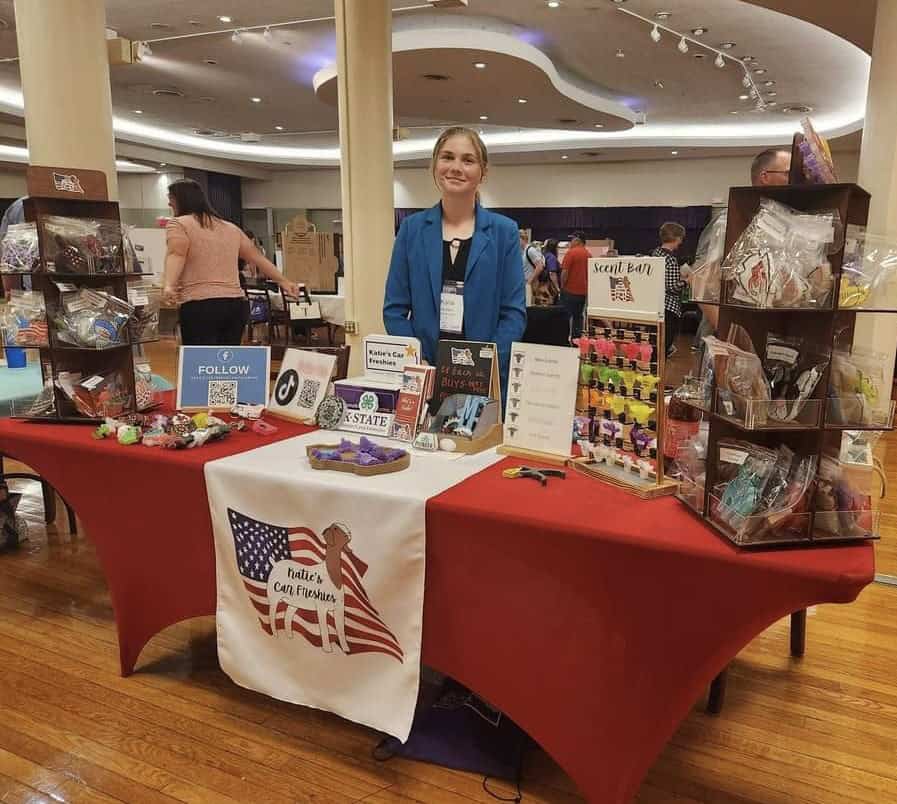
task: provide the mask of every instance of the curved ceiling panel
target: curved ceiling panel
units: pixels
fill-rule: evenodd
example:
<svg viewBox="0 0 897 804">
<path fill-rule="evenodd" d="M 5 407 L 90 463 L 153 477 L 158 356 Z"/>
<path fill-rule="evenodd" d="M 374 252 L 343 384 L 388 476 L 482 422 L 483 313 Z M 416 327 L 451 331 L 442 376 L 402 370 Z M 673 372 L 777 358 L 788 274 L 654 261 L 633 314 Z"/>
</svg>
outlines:
<svg viewBox="0 0 897 804">
<path fill-rule="evenodd" d="M 428 28 L 419 25 L 393 34 L 394 107 L 396 115 L 443 122 L 478 120 L 484 114 L 492 125 L 544 128 L 577 126 L 600 127 L 608 131 L 630 129 L 637 117 L 630 108 L 597 88 L 585 88 L 568 81 L 541 50 L 506 32 L 485 27 L 448 27 L 443 24 Z M 330 64 L 314 75 L 313 86 L 318 97 L 331 105 L 337 105 L 336 65 Z M 475 68 L 476 63 L 486 64 L 484 69 Z"/>
</svg>

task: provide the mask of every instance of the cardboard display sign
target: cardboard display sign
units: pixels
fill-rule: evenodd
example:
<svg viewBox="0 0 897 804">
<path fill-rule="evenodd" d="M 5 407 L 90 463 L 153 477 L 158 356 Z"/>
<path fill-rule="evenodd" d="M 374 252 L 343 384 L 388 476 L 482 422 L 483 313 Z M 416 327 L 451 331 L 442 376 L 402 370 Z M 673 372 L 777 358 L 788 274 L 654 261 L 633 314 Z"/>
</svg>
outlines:
<svg viewBox="0 0 897 804">
<path fill-rule="evenodd" d="M 661 257 L 605 257 L 589 259 L 587 312 L 591 316 L 653 322 L 664 319 L 665 275 L 665 259 Z"/>
<path fill-rule="evenodd" d="M 333 293 L 337 291 L 337 272 L 339 267 L 335 250 L 333 233 L 315 231 L 315 227 L 302 216 L 296 216 L 282 231 L 283 271 L 288 278 L 303 283 L 312 291 Z"/>
<path fill-rule="evenodd" d="M 500 399 L 500 389 L 498 369 L 498 354 L 496 344 L 487 342 L 441 340 L 438 345 L 435 385 L 431 410 L 437 409 L 446 398 L 454 394 L 467 394 Z"/>
<path fill-rule="evenodd" d="M 504 429 L 504 446 L 516 450 L 524 450 L 566 457 L 570 455 L 579 371 L 578 352 L 572 348 L 513 342 L 512 347 L 507 406 Z"/>
<path fill-rule="evenodd" d="M 270 367 L 270 346 L 181 346 L 179 352 L 177 398 L 177 408 L 183 410 L 228 410 L 238 402 L 267 405 Z"/>
<path fill-rule="evenodd" d="M 313 423 L 318 408 L 327 392 L 336 362 L 337 356 L 297 349 L 287 349 L 284 356 L 278 376 L 273 389 L 268 407 L 271 412 L 277 415 L 305 423 Z"/>
</svg>

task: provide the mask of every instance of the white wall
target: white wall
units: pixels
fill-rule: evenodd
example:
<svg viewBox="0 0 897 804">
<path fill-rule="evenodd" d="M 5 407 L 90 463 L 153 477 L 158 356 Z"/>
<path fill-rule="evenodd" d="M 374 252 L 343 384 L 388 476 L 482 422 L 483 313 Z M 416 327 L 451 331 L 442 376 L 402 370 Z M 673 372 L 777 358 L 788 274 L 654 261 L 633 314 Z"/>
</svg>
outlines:
<svg viewBox="0 0 897 804">
<path fill-rule="evenodd" d="M 702 159 L 601 163 L 597 164 L 494 166 L 481 192 L 486 206 L 503 207 L 618 206 L 685 206 L 726 202 L 729 186 L 749 184 L 750 157 L 721 157 Z M 243 180 L 243 203 L 245 208 L 281 207 L 337 210 L 340 206 L 339 170 L 285 171 L 276 173 L 271 181 Z M 431 206 L 438 198 L 429 171 L 424 168 L 398 168 L 394 175 L 394 197 L 396 208 L 416 208 Z M 835 158 L 842 181 L 855 181 L 859 154 L 838 152 Z"/>
<path fill-rule="evenodd" d="M 168 207 L 167 194 L 167 186 L 184 175 L 179 171 L 168 173 L 136 174 L 118 173 L 120 207 L 128 209 L 164 209 Z"/>
<path fill-rule="evenodd" d="M 7 198 L 18 198 L 26 195 L 26 184 L 24 172 L 0 172 L 0 197 Z"/>
</svg>

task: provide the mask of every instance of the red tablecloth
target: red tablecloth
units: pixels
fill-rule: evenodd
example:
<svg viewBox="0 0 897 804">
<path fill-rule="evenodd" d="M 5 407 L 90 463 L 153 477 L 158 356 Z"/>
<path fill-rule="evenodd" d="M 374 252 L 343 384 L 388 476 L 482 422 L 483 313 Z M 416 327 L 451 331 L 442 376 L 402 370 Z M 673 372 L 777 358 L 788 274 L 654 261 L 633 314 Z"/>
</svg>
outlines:
<svg viewBox="0 0 897 804">
<path fill-rule="evenodd" d="M 506 460 L 430 500 L 427 507 L 427 567 L 424 624 L 424 662 L 462 681 L 511 716 L 566 769 L 590 801 L 611 804 L 631 800 L 648 768 L 707 684 L 754 636 L 783 615 L 818 602 L 851 602 L 875 574 L 871 545 L 747 554 L 734 550 L 672 499 L 643 502 L 612 487 L 573 473 L 542 488 L 530 480 L 504 480 L 500 474 Z M 131 672 L 143 646 L 155 633 L 180 620 L 216 612 L 214 549 L 202 467 L 205 462 L 271 442 L 247 432 L 196 450 L 174 452 L 93 441 L 86 427 L 5 421 L 0 421 L 0 451 L 33 467 L 61 493 L 80 516 L 97 550 L 115 607 L 123 675 Z M 309 429 L 279 421 L 275 440 L 301 434 Z"/>
</svg>

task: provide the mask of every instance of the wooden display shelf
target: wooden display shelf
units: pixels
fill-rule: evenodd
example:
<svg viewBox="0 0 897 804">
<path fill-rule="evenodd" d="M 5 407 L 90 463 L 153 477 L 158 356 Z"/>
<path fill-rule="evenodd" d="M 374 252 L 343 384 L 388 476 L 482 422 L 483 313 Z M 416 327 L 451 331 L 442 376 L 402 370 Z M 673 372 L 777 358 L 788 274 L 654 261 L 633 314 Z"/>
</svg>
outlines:
<svg viewBox="0 0 897 804">
<path fill-rule="evenodd" d="M 627 473 L 624 467 L 609 467 L 605 464 L 598 464 L 587 458 L 574 458 L 567 461 L 569 467 L 582 474 L 601 480 L 647 500 L 677 494 L 679 487 L 679 483 L 669 478 L 642 479 L 636 472 L 631 471 Z M 635 477 L 626 477 L 627 474 Z"/>
<path fill-rule="evenodd" d="M 786 443 L 798 456 L 816 455 L 817 469 L 827 446 L 827 437 L 845 429 L 891 429 L 872 425 L 866 427 L 829 423 L 827 404 L 831 364 L 830 360 L 808 401 L 820 408 L 814 423 L 783 423 L 751 427 L 737 417 L 720 411 L 718 389 L 713 385 L 710 408 L 682 399 L 689 406 L 701 411 L 709 422 L 705 480 L 701 507 L 697 508 L 681 495 L 676 495 L 688 509 L 699 516 L 724 538 L 741 549 L 771 549 L 852 543 L 877 539 L 876 533 L 834 535 L 817 529 L 814 523 L 813 496 L 809 512 L 794 515 L 808 517 L 805 538 L 763 539 L 754 543 L 738 538 L 711 518 L 711 498 L 717 483 L 720 439 L 728 438 L 743 439 L 772 449 Z M 838 251 L 829 256 L 833 279 L 829 305 L 822 307 L 754 307 L 731 300 L 732 280 L 722 279 L 718 331 L 726 334 L 733 324 L 740 325 L 749 335 L 758 355 L 763 354 L 768 333 L 802 337 L 810 350 L 831 356 L 839 329 L 852 336 L 856 314 L 864 311 L 834 306 L 839 297 L 844 245 L 843 241 Z M 730 189 L 728 219 L 724 253 L 728 254 L 760 208 L 762 199 L 769 198 L 806 213 L 836 209 L 845 228 L 850 224 L 865 225 L 869 206 L 869 194 L 855 184 L 793 185 L 778 187 L 738 187 Z"/>
<path fill-rule="evenodd" d="M 126 342 L 98 349 L 59 344 L 52 313 L 60 294 L 56 282 L 69 282 L 81 286 L 94 287 L 99 284 L 110 286 L 113 295 L 127 301 L 127 280 L 135 276 L 145 276 L 143 272 L 73 273 L 46 270 L 48 258 L 45 248 L 44 223 L 48 216 L 60 216 L 81 219 L 102 219 L 120 221 L 119 204 L 107 200 L 104 174 L 93 171 L 62 171 L 68 174 L 78 174 L 81 178 L 82 194 L 74 198 L 63 191 L 48 190 L 54 169 L 30 167 L 28 175 L 29 196 L 24 201 L 25 220 L 36 224 L 41 269 L 30 272 L 34 290 L 43 294 L 49 333 L 49 343 L 39 348 L 44 387 L 52 386 L 55 412 L 51 415 L 15 417 L 38 422 L 65 423 L 93 423 L 102 421 L 102 417 L 91 417 L 71 414 L 74 404 L 56 384 L 60 371 L 77 371 L 85 378 L 95 374 L 110 375 L 116 372 L 120 377 L 129 403 L 118 415 L 137 414 L 133 350 L 130 334 L 126 333 Z"/>
</svg>

